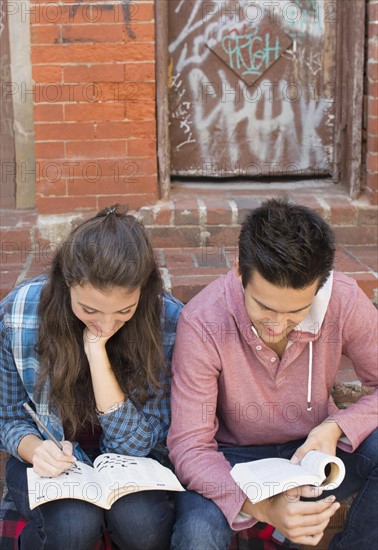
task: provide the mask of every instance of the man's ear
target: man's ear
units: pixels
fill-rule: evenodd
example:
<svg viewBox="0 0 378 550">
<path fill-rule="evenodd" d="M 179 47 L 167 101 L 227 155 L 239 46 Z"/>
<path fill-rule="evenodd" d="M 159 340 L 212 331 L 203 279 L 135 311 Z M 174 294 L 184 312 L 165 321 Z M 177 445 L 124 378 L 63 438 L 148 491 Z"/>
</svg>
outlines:
<svg viewBox="0 0 378 550">
<path fill-rule="evenodd" d="M 237 276 L 240 280 L 242 279 L 240 271 L 240 268 L 238 259 L 237 257 L 234 261 L 234 263 L 233 267 L 235 272 Z"/>
</svg>

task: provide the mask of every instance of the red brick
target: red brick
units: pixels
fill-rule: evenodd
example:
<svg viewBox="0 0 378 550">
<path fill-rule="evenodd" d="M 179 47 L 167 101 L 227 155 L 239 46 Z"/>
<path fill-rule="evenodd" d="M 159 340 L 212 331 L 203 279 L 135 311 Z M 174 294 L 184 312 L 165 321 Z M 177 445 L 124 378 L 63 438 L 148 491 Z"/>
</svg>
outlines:
<svg viewBox="0 0 378 550">
<path fill-rule="evenodd" d="M 88 1 L 84 4 L 78 4 L 75 7 L 62 5 L 57 2 L 48 2 L 44 3 L 40 2 L 30 8 L 30 21 L 32 25 L 38 24 L 45 25 L 59 25 L 71 23 L 82 24 L 94 23 L 98 19 L 98 10 L 87 6 Z"/>
<path fill-rule="evenodd" d="M 116 86 L 115 91 L 114 97 L 116 101 L 135 102 L 145 101 L 151 100 L 155 101 L 156 91 L 155 83 L 153 82 L 148 83 L 131 81 L 132 82 L 125 82 Z"/>
<path fill-rule="evenodd" d="M 97 205 L 96 197 L 92 196 L 58 197 L 43 197 L 37 194 L 37 201 L 38 209 L 41 214 L 46 214 L 63 213 L 72 212 L 89 209 L 94 210 L 96 209 Z"/>
<path fill-rule="evenodd" d="M 228 200 L 220 198 L 205 198 L 204 201 L 206 208 L 207 222 L 209 225 L 226 224 L 230 224 L 232 220 L 232 212 L 231 207 Z"/>
<path fill-rule="evenodd" d="M 148 42 L 146 41 L 153 42 L 155 39 L 155 23 L 138 22 L 138 23 L 131 24 L 125 32 L 125 41 Z"/>
<path fill-rule="evenodd" d="M 56 182 L 61 180 L 65 177 L 69 177 L 75 167 L 73 165 L 70 169 L 70 162 L 63 160 L 58 161 L 44 160 L 37 160 L 36 165 L 36 180 L 37 182 L 43 179 L 46 179 L 52 182 Z"/>
<path fill-rule="evenodd" d="M 357 271 L 365 271 L 365 267 L 359 260 L 348 253 L 347 249 L 343 247 L 339 247 L 336 253 L 335 266 L 336 270 L 346 273 L 351 273 Z"/>
<path fill-rule="evenodd" d="M 35 155 L 36 159 L 57 159 L 65 157 L 65 148 L 63 142 L 35 142 Z"/>
<path fill-rule="evenodd" d="M 136 24 L 144 22 L 152 22 L 154 19 L 154 6 L 153 2 L 145 3 L 141 4 L 138 0 L 133 0 L 129 5 L 129 13 L 130 21 L 126 23 L 127 28 L 133 28 Z M 99 4 L 97 11 L 97 17 L 101 8 L 100 19 L 96 22 L 101 24 L 110 23 L 120 23 L 125 24 L 123 11 L 122 10 L 122 4 L 118 3 L 105 10 L 106 4 Z M 94 10 L 92 16 L 92 23 L 97 18 Z"/>
<path fill-rule="evenodd" d="M 156 123 L 154 119 L 153 121 L 128 122 L 124 121 L 116 122 L 99 122 L 96 126 L 96 137 L 100 139 L 109 138 L 126 138 L 130 136 L 137 138 L 151 137 L 156 135 Z"/>
<path fill-rule="evenodd" d="M 59 83 L 62 82 L 62 67 L 59 65 L 51 65 L 37 66 L 33 65 L 32 68 L 32 74 L 33 78 L 36 83 L 51 82 L 55 82 Z"/>
<path fill-rule="evenodd" d="M 369 40 L 368 43 L 368 51 L 367 55 L 369 60 L 373 60 L 378 61 L 378 44 L 375 36 L 375 39 L 373 40 Z"/>
<path fill-rule="evenodd" d="M 378 212 L 376 208 L 372 206 L 366 206 L 368 207 L 363 207 L 358 210 L 358 225 L 378 225 Z"/>
<path fill-rule="evenodd" d="M 67 159 L 94 159 L 103 158 L 111 160 L 112 159 L 125 158 L 125 142 L 121 140 L 119 141 L 83 141 L 79 142 L 75 141 L 66 143 L 66 155 Z"/>
<path fill-rule="evenodd" d="M 106 43 L 112 43 L 116 42 L 119 43 L 123 42 L 123 25 L 121 24 L 107 24 L 69 25 L 63 25 L 62 30 L 62 39 L 63 43 L 72 43 L 76 42 L 85 43 L 91 43 L 95 42 Z"/>
<path fill-rule="evenodd" d="M 376 136 L 372 136 L 368 135 L 367 140 L 367 150 L 372 152 L 377 151 L 378 151 L 378 135 Z"/>
<path fill-rule="evenodd" d="M 355 225 L 357 221 L 357 212 L 356 208 L 351 205 L 349 199 L 340 197 L 341 198 L 333 198 L 331 205 L 331 217 L 330 221 L 332 225 Z"/>
<path fill-rule="evenodd" d="M 124 82 L 124 64 L 111 63 L 105 64 L 83 65 L 69 65 L 64 67 L 64 82 L 70 82 Z"/>
<path fill-rule="evenodd" d="M 154 119 L 156 116 L 156 107 L 155 102 L 140 102 L 136 103 L 128 103 L 126 106 L 126 118 L 129 120 L 145 120 Z"/>
<path fill-rule="evenodd" d="M 57 103 L 78 102 L 95 103 L 102 99 L 102 92 L 101 85 L 93 83 L 81 84 L 74 83 L 66 84 L 50 82 L 51 83 L 37 83 L 34 88 L 34 99 L 36 103 Z"/>
<path fill-rule="evenodd" d="M 135 82 L 123 82 L 121 83 L 113 83 L 109 84 L 105 83 L 99 84 L 101 92 L 101 100 L 106 101 L 111 100 L 115 102 L 135 102 L 140 101 L 142 93 L 150 99 L 155 97 L 154 90 L 154 83 L 147 84 L 143 84 Z"/>
<path fill-rule="evenodd" d="M 69 121 L 98 121 L 120 119 L 124 119 L 124 105 L 120 103 L 108 104 L 110 103 L 98 103 L 94 104 L 65 104 L 65 113 L 64 120 Z"/>
<path fill-rule="evenodd" d="M 368 98 L 368 110 L 369 116 L 378 117 L 378 98 Z"/>
<path fill-rule="evenodd" d="M 377 81 L 378 79 L 378 63 L 376 62 L 368 61 L 367 72 L 368 78 L 372 80 L 373 81 Z"/>
<path fill-rule="evenodd" d="M 98 63 L 123 62 L 128 58 L 137 61 L 149 61 L 153 59 L 155 54 L 154 44 L 132 44 L 67 44 L 63 46 L 58 45 L 48 46 L 36 46 L 32 47 L 31 58 L 33 64 L 52 63 Z"/>
<path fill-rule="evenodd" d="M 127 155 L 130 157 L 155 157 L 157 152 L 156 148 L 157 146 L 156 139 L 130 139 L 127 143 Z"/>
<path fill-rule="evenodd" d="M 368 11 L 368 15 L 369 21 L 377 21 L 378 19 L 378 4 L 371 1 L 369 2 Z"/>
<path fill-rule="evenodd" d="M 173 276 L 171 279 L 171 291 L 173 295 L 184 303 L 186 303 L 211 282 L 219 277 L 219 275 L 213 274 L 214 275 L 188 276 Z"/>
<path fill-rule="evenodd" d="M 127 62 L 125 65 L 125 80 L 130 81 L 145 81 L 156 81 L 156 68 L 154 62 L 141 63 L 137 63 Z"/>
<path fill-rule="evenodd" d="M 369 172 L 374 173 L 378 172 L 378 154 L 367 153 L 367 168 Z"/>
<path fill-rule="evenodd" d="M 367 193 L 369 200 L 370 204 L 373 205 L 377 206 L 378 204 L 378 191 L 367 189 Z"/>
<path fill-rule="evenodd" d="M 378 118 L 375 118 L 369 117 L 367 121 L 367 130 L 368 134 L 375 135 L 377 135 L 378 133 Z"/>
<path fill-rule="evenodd" d="M 156 223 L 159 225 L 169 225 L 173 224 L 174 210 L 174 204 L 171 200 L 167 202 L 163 202 L 158 205 L 156 209 Z"/>
<path fill-rule="evenodd" d="M 366 184 L 369 189 L 373 191 L 378 191 L 378 176 L 377 174 L 369 173 L 367 175 Z"/>
<path fill-rule="evenodd" d="M 61 38 L 60 33 L 61 33 L 60 26 L 54 25 L 31 25 L 31 44 L 55 44 L 60 42 Z"/>
<path fill-rule="evenodd" d="M 240 227 L 238 225 L 232 226 L 226 226 L 208 226 L 207 228 L 208 236 L 206 241 L 207 245 L 213 246 L 221 248 L 226 246 L 230 246 L 232 247 L 237 245 L 240 231 Z"/>
<path fill-rule="evenodd" d="M 156 177 L 151 177 L 142 176 L 138 177 L 125 177 L 116 179 L 103 177 L 92 181 L 80 179 L 69 180 L 67 183 L 67 195 L 99 195 L 130 194 L 128 193 L 134 194 L 138 192 L 149 193 L 156 193 L 157 191 Z"/>
<path fill-rule="evenodd" d="M 378 250 L 375 245 L 369 246 L 365 246 L 355 245 L 357 246 L 351 246 L 345 247 L 346 251 L 360 262 L 364 264 L 366 271 L 378 272 Z"/>
<path fill-rule="evenodd" d="M 31 237 L 29 228 L 19 229 L 8 228 L 1 231 L 1 239 L 0 239 L 2 250 L 2 254 L 5 256 L 12 256 L 20 252 L 24 249 L 29 249 L 31 246 Z"/>
<path fill-rule="evenodd" d="M 37 181 L 45 179 L 51 181 L 52 183 L 64 180 L 74 181 L 76 179 L 83 179 L 86 181 L 94 183 L 101 178 L 110 178 L 117 182 L 144 182 L 157 181 L 156 166 L 156 159 L 143 159 L 142 161 L 135 159 L 108 159 L 86 160 L 67 159 L 59 162 L 49 161 L 41 161 L 37 162 Z M 140 183 L 141 192 L 143 192 L 143 183 Z"/>
<path fill-rule="evenodd" d="M 137 21 L 141 22 L 154 21 L 155 14 L 154 11 L 154 4 L 155 3 L 151 2 L 149 3 L 143 3 L 145 4 L 139 3 L 137 5 L 137 10 L 133 16 L 132 17 L 132 21 L 138 22 Z"/>
<path fill-rule="evenodd" d="M 374 39 L 377 37 L 378 33 L 378 24 L 375 22 L 371 21 L 368 25 L 368 38 L 370 39 Z"/>
<path fill-rule="evenodd" d="M 87 15 L 88 22 L 94 24 L 106 24 L 117 23 L 125 25 L 124 17 L 124 13 L 122 7 L 122 3 L 104 2 L 99 2 L 95 0 L 91 0 L 94 5 L 91 13 L 89 18 Z M 137 9 L 136 3 L 134 0 L 130 0 L 129 9 L 130 18 L 134 15 Z"/>
<path fill-rule="evenodd" d="M 342 245 L 355 244 L 365 245 L 369 245 L 377 243 L 377 228 L 373 226 L 359 226 L 355 227 L 353 226 L 345 227 L 347 226 L 335 226 L 334 229 L 336 237 L 337 242 Z"/>
<path fill-rule="evenodd" d="M 74 122 L 68 123 L 60 122 L 62 123 L 40 124 L 35 124 L 35 137 L 36 141 L 59 140 L 83 140 L 94 139 L 94 124 L 89 122 L 87 123 Z"/>
<path fill-rule="evenodd" d="M 378 287 L 378 280 L 373 274 L 367 273 L 362 274 L 354 273 L 349 275 L 356 280 L 358 285 L 365 293 L 369 299 L 373 299 L 375 292 Z"/>
<path fill-rule="evenodd" d="M 57 180 L 53 179 L 44 178 L 40 178 L 36 183 L 36 189 L 38 193 L 42 196 L 63 196 L 67 194 L 67 185 L 65 179 L 61 178 Z"/>
<path fill-rule="evenodd" d="M 370 82 L 372 83 L 368 83 L 367 90 L 367 95 L 370 97 L 378 97 L 378 82 Z M 378 33 L 378 23 L 377 25 L 377 35 Z"/>
<path fill-rule="evenodd" d="M 56 104 L 35 104 L 34 107 L 34 114 L 35 122 L 41 122 L 45 121 L 48 122 L 52 122 L 56 121 L 58 122 L 62 121 L 63 117 L 63 106 Z"/>
<path fill-rule="evenodd" d="M 183 226 L 175 227 L 175 231 L 172 231 L 172 227 L 165 227 L 158 226 L 146 228 L 149 235 L 155 247 L 195 247 L 200 245 L 200 228 L 197 226 Z"/>
<path fill-rule="evenodd" d="M 101 209 L 111 204 L 117 203 L 122 204 L 128 204 L 130 210 L 137 210 L 143 206 L 155 203 L 157 199 L 157 195 L 151 193 L 149 194 L 146 193 L 142 194 L 138 194 L 116 195 L 108 197 L 98 197 L 97 202 L 97 208 Z"/>
<path fill-rule="evenodd" d="M 177 249 L 178 248 L 168 249 L 163 249 L 165 262 L 165 266 L 170 269 L 175 267 L 178 269 L 185 269 L 187 274 L 188 273 L 197 267 L 195 253 L 199 249 L 195 248 Z"/>
<path fill-rule="evenodd" d="M 175 201 L 174 214 L 174 223 L 176 226 L 199 225 L 200 221 L 200 213 L 198 201 L 194 196 L 194 198 L 182 199 Z"/>
</svg>

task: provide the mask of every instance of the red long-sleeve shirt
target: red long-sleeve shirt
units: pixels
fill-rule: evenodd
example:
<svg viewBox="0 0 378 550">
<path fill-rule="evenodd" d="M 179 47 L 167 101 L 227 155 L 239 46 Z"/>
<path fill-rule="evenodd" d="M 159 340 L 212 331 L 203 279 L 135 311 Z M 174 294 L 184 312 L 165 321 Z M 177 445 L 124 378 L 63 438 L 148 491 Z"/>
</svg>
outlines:
<svg viewBox="0 0 378 550">
<path fill-rule="evenodd" d="M 170 456 L 180 480 L 191 490 L 196 491 L 213 500 L 223 512 L 232 528 L 240 529 L 253 524 L 252 519 L 241 523 L 237 517 L 245 499 L 230 475 L 231 466 L 218 450 L 218 443 L 235 446 L 277 444 L 307 436 L 310 430 L 327 418 L 335 419 L 350 442 L 344 450 L 354 450 L 377 426 L 377 393 L 364 397 L 346 410 L 338 410 L 331 396 L 342 353 L 351 358 L 359 380 L 365 385 L 377 387 L 377 310 L 352 279 L 340 273 L 334 273 L 316 295 L 308 316 L 289 335 L 289 343 L 281 359 L 251 329 L 252 324 L 246 312 L 242 287 L 236 273 L 232 272 L 212 283 L 185 306 L 180 316 L 173 359 L 172 419 L 168 437 Z M 310 352 L 313 356 L 311 396 L 312 410 L 307 411 L 307 400 Z"/>
</svg>

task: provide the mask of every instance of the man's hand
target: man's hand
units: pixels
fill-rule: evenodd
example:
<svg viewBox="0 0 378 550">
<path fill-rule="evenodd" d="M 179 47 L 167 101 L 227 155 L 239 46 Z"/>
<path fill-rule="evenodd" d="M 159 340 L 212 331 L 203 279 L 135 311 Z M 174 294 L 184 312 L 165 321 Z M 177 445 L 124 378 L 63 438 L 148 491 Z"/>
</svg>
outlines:
<svg viewBox="0 0 378 550">
<path fill-rule="evenodd" d="M 300 501 L 301 496 L 311 498 L 319 496 L 322 491 L 319 487 L 304 486 L 291 489 L 285 492 L 255 504 L 252 504 L 247 498 L 242 508 L 242 511 L 252 516 L 259 521 L 266 522 L 272 525 L 276 528 L 287 538 L 294 543 L 312 546 L 316 546 L 322 538 L 330 519 L 340 506 L 333 495 L 315 502 L 304 501 Z"/>
<path fill-rule="evenodd" d="M 62 442 L 63 450 L 60 450 L 55 443 L 50 440 L 44 440 L 35 448 L 32 460 L 33 469 L 38 475 L 48 477 L 55 477 L 69 469 L 76 460 L 72 453 L 73 450 L 72 443 L 68 441 Z"/>
<path fill-rule="evenodd" d="M 335 456 L 336 454 L 336 446 L 339 439 L 343 434 L 343 432 L 335 421 L 331 420 L 327 420 L 314 428 L 309 434 L 305 442 L 296 451 L 291 460 L 292 463 L 299 463 L 308 452 L 312 450 L 322 451 L 323 452 Z"/>
</svg>

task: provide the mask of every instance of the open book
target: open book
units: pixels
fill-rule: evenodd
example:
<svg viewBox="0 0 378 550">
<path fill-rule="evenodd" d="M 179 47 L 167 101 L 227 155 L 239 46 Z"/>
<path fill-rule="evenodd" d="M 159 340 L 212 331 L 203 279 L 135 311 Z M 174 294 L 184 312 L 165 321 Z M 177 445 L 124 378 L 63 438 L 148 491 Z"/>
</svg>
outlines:
<svg viewBox="0 0 378 550">
<path fill-rule="evenodd" d="M 345 466 L 339 458 L 319 451 L 309 451 L 299 464 L 292 464 L 289 460 L 280 458 L 271 458 L 236 464 L 231 471 L 231 475 L 251 502 L 256 503 L 295 487 L 306 485 L 313 485 L 320 486 L 326 490 L 332 490 L 339 486 L 345 477 Z"/>
<path fill-rule="evenodd" d="M 123 496 L 145 490 L 184 491 L 184 489 L 173 472 L 168 468 L 163 466 L 157 461 L 151 458 L 126 456 L 112 453 L 106 453 L 97 457 L 94 462 L 93 467 L 78 461 L 68 470 L 56 477 L 42 477 L 35 473 L 33 468 L 27 468 L 29 504 L 31 509 L 50 501 L 66 498 L 71 498 L 83 500 L 89 502 L 105 509 L 110 509 L 113 503 Z"/>
</svg>

